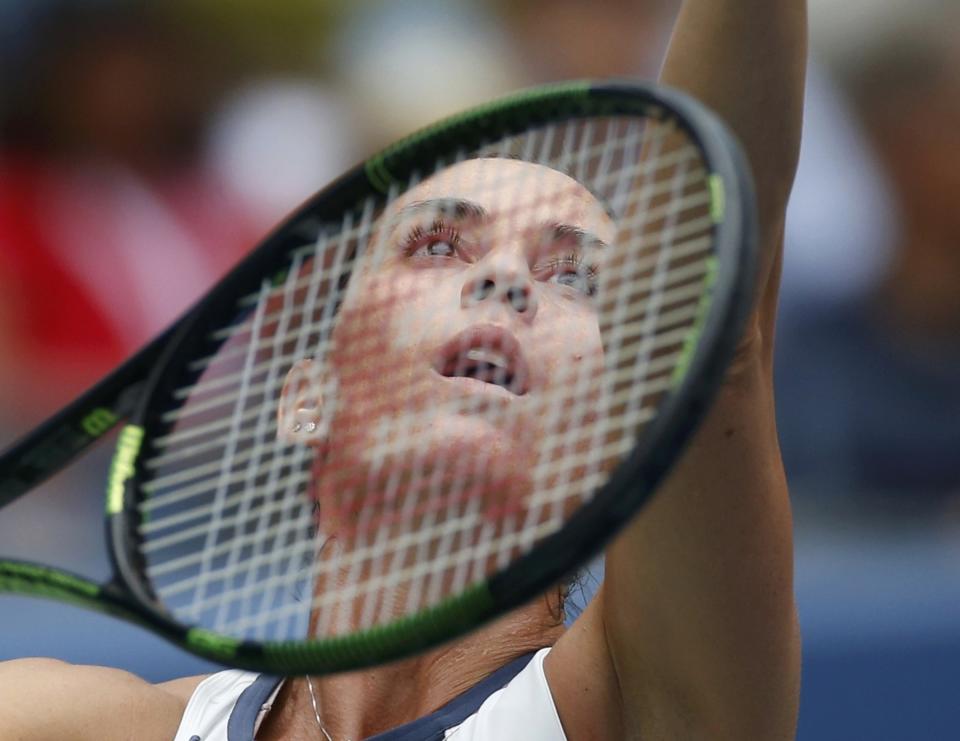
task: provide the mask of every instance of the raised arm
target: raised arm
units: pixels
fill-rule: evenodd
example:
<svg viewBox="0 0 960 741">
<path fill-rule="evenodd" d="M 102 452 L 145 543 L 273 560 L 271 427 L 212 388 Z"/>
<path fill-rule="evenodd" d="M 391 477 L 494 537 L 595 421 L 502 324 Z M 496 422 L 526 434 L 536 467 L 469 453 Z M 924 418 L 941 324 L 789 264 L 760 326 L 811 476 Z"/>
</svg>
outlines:
<svg viewBox="0 0 960 741">
<path fill-rule="evenodd" d="M 748 157 L 756 186 L 760 222 L 761 266 L 755 329 L 761 334 L 765 347 L 766 361 L 770 361 L 782 251 L 783 221 L 799 155 L 807 42 L 806 0 L 686 0 L 679 16 L 661 74 L 661 82 L 690 93 L 717 112 L 735 132 Z"/>
<path fill-rule="evenodd" d="M 570 741 L 592 737 L 589 724 L 598 707 L 609 725 L 599 730 L 609 738 L 743 740 L 794 738 L 799 692 L 799 640 L 793 594 L 791 516 L 775 429 L 772 384 L 772 341 L 781 258 L 784 214 L 799 151 L 806 40 L 805 0 L 686 0 L 679 17 L 662 74 L 662 82 L 692 93 L 724 117 L 744 145 L 754 173 L 759 202 L 762 261 L 756 308 L 720 395 L 682 458 L 651 504 L 607 550 L 605 582 L 591 606 L 557 645 L 547 671 Z M 588 671 L 571 671 L 579 660 Z"/>
</svg>

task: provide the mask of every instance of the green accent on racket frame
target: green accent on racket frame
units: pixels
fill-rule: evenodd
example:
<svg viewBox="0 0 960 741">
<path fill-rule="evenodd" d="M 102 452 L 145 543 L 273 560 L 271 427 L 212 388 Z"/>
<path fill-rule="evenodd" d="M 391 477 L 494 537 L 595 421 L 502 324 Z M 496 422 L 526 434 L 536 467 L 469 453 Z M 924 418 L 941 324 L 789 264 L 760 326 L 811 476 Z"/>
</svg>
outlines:
<svg viewBox="0 0 960 741">
<path fill-rule="evenodd" d="M 725 217 L 726 209 L 726 202 L 724 185 L 721 177 L 717 174 L 711 174 L 708 179 L 708 184 L 710 195 L 711 218 L 714 224 L 718 224 L 722 223 Z"/>
<path fill-rule="evenodd" d="M 718 269 L 718 259 L 714 256 L 705 261 L 706 273 L 703 280 L 704 286 L 704 291 L 701 295 L 694 324 L 684 341 L 684 345 L 671 379 L 672 387 L 678 386 L 685 377 L 700 340 L 712 300 L 713 288 L 716 281 Z"/>
<path fill-rule="evenodd" d="M 411 647 L 426 648 L 447 636 L 460 633 L 491 614 L 495 607 L 495 602 L 486 582 L 481 582 L 427 609 L 386 624 L 345 636 L 326 639 L 315 639 L 308 642 L 296 641 L 269 643 L 264 646 L 264 658 L 267 664 L 285 672 L 309 671 L 320 663 L 328 672 L 377 663 L 382 656 L 411 651 Z"/>
<path fill-rule="evenodd" d="M 106 511 L 109 516 L 119 513 L 123 507 L 125 483 L 134 473 L 136 460 L 142 444 L 145 432 L 142 427 L 135 425 L 126 425 L 121 432 L 109 473 L 106 505 Z"/>
<path fill-rule="evenodd" d="M 45 597 L 89 606 L 102 607 L 96 601 L 100 595 L 101 590 L 98 584 L 67 574 L 61 571 L 32 564 L 10 561 L 0 561 L 0 592 L 10 592 L 24 595 Z"/>
</svg>

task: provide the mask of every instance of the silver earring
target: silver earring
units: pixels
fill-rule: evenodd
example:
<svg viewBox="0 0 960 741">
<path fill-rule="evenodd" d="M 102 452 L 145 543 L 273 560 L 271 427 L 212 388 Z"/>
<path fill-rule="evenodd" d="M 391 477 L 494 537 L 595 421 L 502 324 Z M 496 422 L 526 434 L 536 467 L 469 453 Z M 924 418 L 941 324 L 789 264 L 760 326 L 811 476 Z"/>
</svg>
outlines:
<svg viewBox="0 0 960 741">
<path fill-rule="evenodd" d="M 315 421 L 310 421 L 305 425 L 305 430 L 307 434 L 311 434 L 315 432 L 318 426 Z"/>
<path fill-rule="evenodd" d="M 290 430 L 294 433 L 298 433 L 302 430 L 302 426 L 300 422 L 294 422 Z"/>
</svg>

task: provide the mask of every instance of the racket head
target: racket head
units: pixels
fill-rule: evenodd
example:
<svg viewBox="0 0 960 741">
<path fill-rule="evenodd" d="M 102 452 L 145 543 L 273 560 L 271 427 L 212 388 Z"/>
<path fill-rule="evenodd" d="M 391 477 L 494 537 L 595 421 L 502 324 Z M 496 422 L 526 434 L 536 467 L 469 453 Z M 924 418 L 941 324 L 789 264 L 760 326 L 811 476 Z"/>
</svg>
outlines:
<svg viewBox="0 0 960 741">
<path fill-rule="evenodd" d="M 427 128 L 376 155 L 306 203 L 197 307 L 156 366 L 139 409 L 121 435 L 108 487 L 108 526 L 117 573 L 140 618 L 196 654 L 236 666 L 279 673 L 332 672 L 390 661 L 446 641 L 522 604 L 557 583 L 599 550 L 648 499 L 679 453 L 719 385 L 752 303 L 756 219 L 749 173 L 735 141 L 715 116 L 683 93 L 629 82 L 563 84 L 521 93 Z M 362 391 L 394 371 L 378 359 L 391 337 L 376 331 L 409 296 L 388 290 L 379 315 L 347 334 L 345 319 L 370 310 L 370 266 L 379 266 L 392 235 L 406 234 L 404 209 L 426 201 L 432 210 L 414 227 L 427 232 L 437 219 L 460 219 L 444 193 L 480 183 L 497 198 L 487 210 L 521 219 L 528 210 L 566 202 L 571 175 L 612 215 L 614 230 L 605 234 L 608 250 L 631 246 L 604 268 L 596 317 L 602 349 L 600 368 L 566 378 L 579 391 L 528 410 L 526 422 L 514 413 L 489 411 L 513 400 L 477 401 L 468 413 L 511 423 L 516 446 L 533 430 L 560 443 L 511 468 L 509 447 L 474 458 L 466 474 L 451 454 L 417 472 L 401 463 L 418 457 L 408 441 L 426 433 L 423 398 Z M 462 366 L 473 351 L 489 362 L 481 375 L 526 402 L 532 373 L 512 331 L 488 333 L 490 321 L 475 320 L 446 362 Z M 323 455 L 351 460 L 351 466 L 316 468 L 322 435 L 337 430 L 342 408 L 362 406 L 372 394 L 369 427 L 352 422 L 362 444 Z M 299 373 L 319 400 L 316 438 L 291 432 L 298 409 L 291 376 Z M 376 416 L 385 408 L 401 418 L 414 407 L 422 419 L 403 429 Z M 576 265 L 563 280 L 587 294 L 589 277 Z M 519 496 L 492 501 L 470 491 L 511 491 L 517 475 Z M 535 515 L 530 501 L 544 490 L 562 490 Z M 408 479 L 418 475 L 441 483 L 416 489 Z M 358 462 L 359 452 L 385 442 L 387 446 Z M 599 217 L 578 236 L 604 231 Z M 556 423 L 550 430 L 534 423 L 547 417 Z M 347 504 L 329 497 L 350 490 Z M 584 223 L 580 212 L 560 222 Z M 543 472 L 527 481 L 523 467 Z M 339 411 L 323 415 L 330 398 Z M 617 420 L 615 430 L 594 415 Z"/>
</svg>

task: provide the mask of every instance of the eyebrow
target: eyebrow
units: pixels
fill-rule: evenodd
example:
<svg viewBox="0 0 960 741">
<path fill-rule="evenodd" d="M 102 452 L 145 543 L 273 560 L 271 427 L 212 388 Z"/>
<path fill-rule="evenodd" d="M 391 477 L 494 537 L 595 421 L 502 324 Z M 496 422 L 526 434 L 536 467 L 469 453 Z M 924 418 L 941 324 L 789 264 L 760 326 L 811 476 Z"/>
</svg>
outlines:
<svg viewBox="0 0 960 741">
<path fill-rule="evenodd" d="M 425 211 L 436 215 L 458 220 L 483 222 L 491 220 L 490 214 L 482 205 L 468 199 L 456 198 L 438 198 L 412 202 L 399 210 L 396 215 L 397 220 Z M 578 226 L 564 223 L 547 222 L 544 226 L 555 240 L 572 240 L 582 247 L 588 249 L 605 250 L 609 248 L 609 244 L 593 233 Z"/>
<path fill-rule="evenodd" d="M 609 249 L 609 244 L 594 234 L 579 227 L 567 224 L 559 223 L 557 224 L 549 224 L 548 228 L 552 229 L 554 240 L 571 239 L 577 242 L 581 247 L 590 249 L 605 250 Z"/>
<path fill-rule="evenodd" d="M 469 219 L 480 221 L 489 220 L 490 216 L 488 211 L 481 205 L 468 199 L 452 198 L 440 198 L 411 202 L 398 211 L 397 216 L 401 218 L 424 211 L 428 211 L 435 214 L 465 220 Z"/>
</svg>

